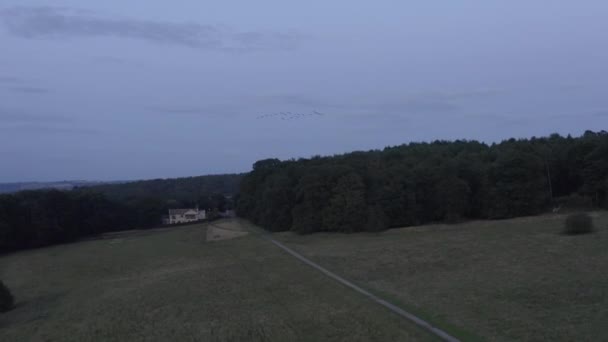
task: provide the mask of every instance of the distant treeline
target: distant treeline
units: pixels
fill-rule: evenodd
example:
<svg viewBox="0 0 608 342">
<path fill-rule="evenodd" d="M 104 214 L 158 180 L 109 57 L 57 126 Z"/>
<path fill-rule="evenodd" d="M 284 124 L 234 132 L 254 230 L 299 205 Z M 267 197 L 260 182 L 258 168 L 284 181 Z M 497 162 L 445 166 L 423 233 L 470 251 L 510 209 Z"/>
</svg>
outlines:
<svg viewBox="0 0 608 342">
<path fill-rule="evenodd" d="M 237 206 L 237 213 L 272 231 L 290 230 L 301 233 L 324 231 L 352 232 L 381 230 L 390 227 L 412 226 L 432 222 L 453 222 L 469 219 L 496 219 L 537 214 L 563 204 L 567 206 L 608 207 L 608 132 L 595 133 L 588 131 L 581 138 L 565 137 L 555 134 L 546 138 L 514 139 L 490 145 L 474 141 L 438 141 L 431 143 L 415 143 L 366 152 L 356 152 L 337 156 L 283 161 L 272 159 L 258 161 L 242 181 Z"/>
<path fill-rule="evenodd" d="M 12 193 L 21 191 L 32 190 L 54 189 L 63 190 L 70 190 L 76 187 L 81 187 L 92 186 L 96 185 L 103 184 L 102 182 L 88 181 L 59 181 L 55 182 L 26 182 L 4 183 L 0 183 L 0 193 Z"/>
<path fill-rule="evenodd" d="M 241 179 L 244 176 L 240 174 L 226 174 L 222 175 L 213 175 L 190 177 L 167 179 L 159 179 L 138 181 L 121 184 L 107 184 L 90 187 L 92 189 L 104 193 L 108 198 L 125 202 L 146 198 L 172 199 L 179 202 L 195 204 L 194 203 L 211 194 L 233 195 L 237 193 Z M 204 207 L 204 202 L 199 204 Z"/>
<path fill-rule="evenodd" d="M 241 175 L 220 175 L 161 180 L 142 181 L 131 183 L 78 188 L 71 191 L 47 190 L 24 191 L 11 194 L 0 194 L 0 253 L 73 241 L 84 237 L 112 231 L 148 228 L 159 226 L 161 217 L 169 208 L 190 207 L 198 206 L 202 209 L 223 210 L 231 208 L 231 197 L 237 190 Z"/>
</svg>

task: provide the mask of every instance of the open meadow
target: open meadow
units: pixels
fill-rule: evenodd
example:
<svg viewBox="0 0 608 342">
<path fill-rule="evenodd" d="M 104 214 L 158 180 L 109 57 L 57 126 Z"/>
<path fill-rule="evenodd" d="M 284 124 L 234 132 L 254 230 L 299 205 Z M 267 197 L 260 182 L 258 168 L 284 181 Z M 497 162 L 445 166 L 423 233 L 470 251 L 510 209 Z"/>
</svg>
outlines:
<svg viewBox="0 0 608 342">
<path fill-rule="evenodd" d="M 565 216 L 551 215 L 500 221 L 484 221 L 453 225 L 441 225 L 396 229 L 380 233 L 336 234 L 324 233 L 302 236 L 289 233 L 274 234 L 275 238 L 330 270 L 438 325 L 464 340 L 525 341 L 608 341 L 608 212 L 593 213 L 597 231 L 593 234 L 576 236 L 560 235 Z"/>
<path fill-rule="evenodd" d="M 0 257 L 0 276 L 11 289 L 17 300 L 17 309 L 0 315 L 0 341 L 306 341 L 412 341 L 432 339 L 397 316 L 363 298 L 296 260 L 255 234 L 247 234 L 246 223 L 237 219 L 206 225 L 196 225 L 149 231 L 137 231 L 107 234 L 106 238 L 21 252 Z"/>
<path fill-rule="evenodd" d="M 0 274 L 17 298 L 17 309 L 0 316 L 0 341 L 7 341 L 314 341 L 359 341 L 434 340 L 431 336 L 381 307 L 297 260 L 261 237 L 258 229 L 245 221 L 236 219 L 203 224 L 148 231 L 136 231 L 107 234 L 101 239 L 22 252 L 0 257 Z M 337 234 L 321 233 L 306 236 L 277 232 L 273 237 L 324 267 L 432 323 L 464 341 L 480 340 L 503 341 L 603 341 L 608 337 L 608 213 L 593 213 L 597 232 L 589 235 L 565 236 L 560 234 L 565 217 L 557 215 L 395 229 L 380 233 Z"/>
</svg>

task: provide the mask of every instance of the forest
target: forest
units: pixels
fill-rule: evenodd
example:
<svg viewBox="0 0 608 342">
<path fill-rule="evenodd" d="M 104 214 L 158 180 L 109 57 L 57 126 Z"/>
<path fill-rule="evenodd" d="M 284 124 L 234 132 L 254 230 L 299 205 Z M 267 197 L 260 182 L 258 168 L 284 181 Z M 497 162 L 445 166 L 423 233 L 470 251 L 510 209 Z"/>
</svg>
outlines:
<svg viewBox="0 0 608 342">
<path fill-rule="evenodd" d="M 456 222 L 473 219 L 499 219 L 543 213 L 554 208 L 575 209 L 608 208 L 608 132 L 587 132 L 579 137 L 553 135 L 541 138 L 512 139 L 490 145 L 475 141 L 437 141 L 429 143 L 413 143 L 365 152 L 355 152 L 341 155 L 293 160 L 266 159 L 254 163 L 252 171 L 244 175 L 220 175 L 143 181 L 78 188 L 70 191 L 50 190 L 25 191 L 0 195 L 0 253 L 73 241 L 105 232 L 158 226 L 160 218 L 168 209 L 198 205 L 203 209 L 231 209 L 234 195 L 237 213 L 271 231 L 294 231 L 299 233 L 377 231 L 392 227 L 403 227 L 435 222 Z"/>
<path fill-rule="evenodd" d="M 170 199 L 185 204 L 193 204 L 204 200 L 205 196 L 212 194 L 223 194 L 228 195 L 237 194 L 242 174 L 224 174 L 222 175 L 212 175 L 166 179 L 141 180 L 139 181 L 116 184 L 107 184 L 92 186 L 91 189 L 98 191 L 106 195 L 111 199 L 126 202 L 146 198 Z M 204 208 L 206 203 L 198 203 Z"/>
<path fill-rule="evenodd" d="M 23 191 L 11 194 L 0 194 L 0 253 L 75 241 L 82 238 L 112 231 L 153 228 L 159 226 L 161 218 L 170 208 L 193 207 L 197 205 L 202 209 L 217 211 L 223 211 L 232 207 L 232 197 L 237 190 L 241 175 L 216 175 L 184 178 L 155 180 L 77 188 L 69 191 L 53 190 L 37 190 Z"/>
<path fill-rule="evenodd" d="M 392 227 L 403 227 L 435 222 L 455 222 L 474 219 L 499 219 L 538 214 L 553 209 L 587 209 L 608 207 L 608 133 L 587 131 L 580 137 L 553 135 L 548 137 L 525 139 L 513 139 L 491 144 L 465 140 L 424 143 L 413 143 L 365 152 L 356 152 L 335 156 L 293 160 L 266 159 L 254 163 L 252 171 L 243 178 L 237 202 L 237 214 L 254 222 L 271 231 L 292 231 L 300 233 L 377 231 Z"/>
</svg>

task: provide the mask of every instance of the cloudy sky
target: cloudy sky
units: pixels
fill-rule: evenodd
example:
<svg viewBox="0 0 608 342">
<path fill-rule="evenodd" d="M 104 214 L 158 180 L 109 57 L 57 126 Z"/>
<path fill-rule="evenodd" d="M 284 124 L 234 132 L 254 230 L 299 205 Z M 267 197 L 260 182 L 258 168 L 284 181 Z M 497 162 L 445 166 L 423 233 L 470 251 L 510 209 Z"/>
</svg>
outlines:
<svg viewBox="0 0 608 342">
<path fill-rule="evenodd" d="M 352 1 L 251 1 L 53 0 L 0 0 L 0 182 L 39 180 L 87 179 L 94 180 L 157 178 L 247 171 L 255 160 L 269 157 L 290 158 L 379 148 L 414 141 L 465 138 L 491 142 L 510 137 L 529 137 L 557 133 L 579 135 L 586 129 L 599 130 L 608 128 L 608 2 L 604 0 L 564 1 L 560 0 Z"/>
</svg>

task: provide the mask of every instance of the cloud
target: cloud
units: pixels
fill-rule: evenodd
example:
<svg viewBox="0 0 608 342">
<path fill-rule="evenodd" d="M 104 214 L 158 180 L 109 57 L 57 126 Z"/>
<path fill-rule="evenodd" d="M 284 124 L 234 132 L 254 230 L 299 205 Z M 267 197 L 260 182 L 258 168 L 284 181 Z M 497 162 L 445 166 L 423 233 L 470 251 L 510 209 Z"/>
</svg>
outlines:
<svg viewBox="0 0 608 342">
<path fill-rule="evenodd" d="M 601 117 L 608 117 L 608 110 L 603 110 L 605 111 L 599 111 L 595 113 L 594 112 L 594 116 Z"/>
<path fill-rule="evenodd" d="M 481 99 L 503 95 L 511 91 L 505 89 L 472 89 L 474 90 L 455 91 L 447 92 L 429 93 L 443 98 L 453 100 L 462 100 L 477 99 Z"/>
<path fill-rule="evenodd" d="M 90 58 L 92 61 L 98 63 L 104 64 L 123 65 L 129 64 L 132 65 L 138 65 L 137 63 L 131 60 L 119 57 L 111 56 L 98 56 Z"/>
<path fill-rule="evenodd" d="M 382 100 L 378 99 L 373 101 L 357 102 L 357 100 L 341 101 L 332 101 L 325 99 L 293 94 L 285 94 L 261 98 L 265 102 L 320 110 L 322 109 L 335 111 L 354 112 L 365 114 L 370 114 L 375 113 L 387 115 L 444 113 L 456 110 L 460 108 L 451 97 L 440 94 L 429 93 L 425 94 L 406 95 L 401 98 L 393 98 Z"/>
<path fill-rule="evenodd" d="M 4 85 L 6 89 L 13 92 L 17 92 L 27 94 L 38 94 L 47 93 L 50 91 L 46 88 L 35 86 L 28 85 L 28 82 L 20 78 L 11 76 L 0 76 L 0 85 Z"/>
<path fill-rule="evenodd" d="M 581 84 L 560 84 L 562 85 L 557 85 L 556 88 L 559 91 L 570 92 L 574 92 L 581 91 L 585 90 L 586 86 Z"/>
<path fill-rule="evenodd" d="M 406 114 L 409 113 L 415 114 L 422 113 L 443 113 L 459 109 L 459 107 L 451 101 L 447 100 L 442 97 L 438 97 L 424 95 L 415 97 L 407 98 L 401 100 L 368 105 L 370 107 L 382 111 L 393 113 L 397 112 Z"/>
<path fill-rule="evenodd" d="M 27 124 L 34 123 L 57 124 L 62 124 L 71 123 L 75 121 L 70 118 L 64 116 L 50 115 L 41 115 L 28 113 L 18 110 L 0 107 L 0 125 L 5 124 Z"/>
<path fill-rule="evenodd" d="M 589 111 L 580 113 L 570 114 L 560 114 L 550 115 L 545 118 L 552 120 L 554 119 L 559 120 L 578 120 L 582 118 L 591 117 L 608 117 L 608 110 L 602 110 L 598 111 Z"/>
<path fill-rule="evenodd" d="M 101 132 L 97 129 L 80 127 L 64 126 L 51 125 L 35 123 L 20 123 L 7 127 L 0 124 L 0 130 L 10 130 L 10 132 L 14 132 L 42 134 L 50 133 L 53 134 L 80 134 L 84 135 L 97 134 Z"/>
<path fill-rule="evenodd" d="M 320 98 L 298 94 L 276 94 L 278 95 L 262 96 L 258 97 L 258 102 L 262 104 L 269 105 L 285 105 L 303 107 L 315 107 L 313 108 L 322 107 L 330 107 L 334 108 L 339 107 L 344 107 L 344 105 L 339 104 L 335 102 Z"/>
<path fill-rule="evenodd" d="M 45 115 L 28 113 L 20 110 L 0 107 L 0 130 L 6 133 L 42 134 L 95 134 L 100 132 L 94 128 L 76 126 L 76 119 L 58 115 Z"/>
<path fill-rule="evenodd" d="M 532 118 L 518 117 L 513 115 L 505 114 L 500 115 L 496 114 L 466 114 L 461 117 L 461 119 L 466 120 L 471 120 L 477 122 L 490 123 L 494 125 L 499 127 L 510 126 L 514 126 L 518 127 L 523 126 L 528 126 L 532 123 L 542 119 L 536 118 Z"/>
<path fill-rule="evenodd" d="M 237 107 L 233 105 L 207 105 L 209 106 L 193 107 L 177 107 L 165 106 L 149 107 L 146 109 L 152 110 L 156 112 L 168 115 L 179 116 L 224 116 L 222 117 L 238 115 L 237 114 L 242 111 Z"/>
<path fill-rule="evenodd" d="M 201 108 L 159 108 L 158 111 L 171 114 L 180 114 L 193 115 L 197 115 L 202 114 L 208 110 Z"/>
<path fill-rule="evenodd" d="M 351 119 L 360 119 L 402 122 L 408 122 L 414 119 L 429 117 L 436 118 L 445 115 L 456 118 L 466 116 L 466 109 L 473 106 L 475 102 L 483 101 L 487 99 L 506 94 L 509 90 L 489 89 L 470 89 L 450 91 L 430 91 L 388 96 L 373 94 L 362 97 L 334 98 L 332 99 L 322 95 L 316 95 L 288 93 L 261 96 L 257 97 L 257 103 L 272 107 L 271 111 L 308 111 L 317 110 L 322 112 L 326 111 L 336 117 L 345 117 Z"/>
<path fill-rule="evenodd" d="M 231 52 L 265 50 L 290 50 L 296 48 L 301 41 L 302 37 L 298 32 L 234 32 L 229 29 L 219 26 L 190 23 L 178 23 L 120 18 L 111 18 L 103 17 L 91 12 L 55 7 L 13 7 L 0 10 L 0 21 L 9 33 L 19 37 L 31 39 L 41 39 L 48 38 L 63 39 L 79 37 L 113 37 L 135 39 L 159 44 L 183 46 L 198 49 Z"/>
<path fill-rule="evenodd" d="M 7 89 L 12 91 L 17 92 L 28 94 L 37 94 L 48 93 L 49 91 L 48 89 L 39 87 L 25 86 L 15 86 L 11 87 L 7 87 Z"/>
<path fill-rule="evenodd" d="M 0 76 L 0 83 L 10 84 L 19 83 L 20 81 L 20 79 L 16 77 L 8 76 Z"/>
</svg>

